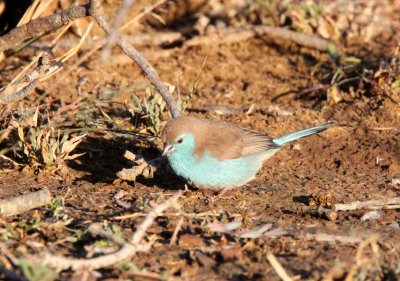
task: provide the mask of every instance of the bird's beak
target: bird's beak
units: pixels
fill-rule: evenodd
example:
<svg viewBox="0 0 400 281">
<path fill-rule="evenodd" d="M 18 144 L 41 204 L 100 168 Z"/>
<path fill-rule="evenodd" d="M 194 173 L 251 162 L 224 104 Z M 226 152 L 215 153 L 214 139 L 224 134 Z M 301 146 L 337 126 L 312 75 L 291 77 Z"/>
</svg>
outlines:
<svg viewBox="0 0 400 281">
<path fill-rule="evenodd" d="M 176 150 L 174 146 L 169 144 L 165 144 L 164 146 L 164 150 L 163 151 L 162 156 L 166 156 Z"/>
</svg>

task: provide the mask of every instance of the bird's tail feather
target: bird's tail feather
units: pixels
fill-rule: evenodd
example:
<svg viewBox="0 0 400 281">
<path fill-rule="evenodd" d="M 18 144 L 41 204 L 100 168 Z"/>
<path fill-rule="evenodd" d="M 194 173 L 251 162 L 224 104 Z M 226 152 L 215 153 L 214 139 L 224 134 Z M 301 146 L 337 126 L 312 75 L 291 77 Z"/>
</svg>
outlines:
<svg viewBox="0 0 400 281">
<path fill-rule="evenodd" d="M 331 125 L 331 123 L 327 123 L 321 125 L 291 133 L 275 139 L 274 138 L 273 142 L 281 146 L 282 146 L 287 143 L 294 141 L 301 138 L 315 134 L 325 130 Z"/>
</svg>

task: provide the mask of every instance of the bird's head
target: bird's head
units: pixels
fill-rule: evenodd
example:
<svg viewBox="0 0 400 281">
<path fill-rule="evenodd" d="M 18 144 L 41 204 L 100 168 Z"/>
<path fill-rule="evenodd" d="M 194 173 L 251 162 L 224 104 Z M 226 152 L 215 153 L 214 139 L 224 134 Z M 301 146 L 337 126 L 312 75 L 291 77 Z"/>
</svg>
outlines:
<svg viewBox="0 0 400 281">
<path fill-rule="evenodd" d="M 179 155 L 192 154 L 194 150 L 195 144 L 195 129 L 193 126 L 191 117 L 180 117 L 171 120 L 167 123 L 163 130 L 161 135 L 164 146 L 164 149 L 162 155 L 169 157 L 172 155 Z"/>
<path fill-rule="evenodd" d="M 164 142 L 164 149 L 162 155 L 165 156 L 169 157 L 170 155 L 174 153 L 182 155 L 185 154 L 189 154 L 193 153 L 194 148 L 194 144 L 195 144 L 193 135 L 189 133 L 185 134 L 182 134 L 178 136 L 173 140 Z"/>
</svg>

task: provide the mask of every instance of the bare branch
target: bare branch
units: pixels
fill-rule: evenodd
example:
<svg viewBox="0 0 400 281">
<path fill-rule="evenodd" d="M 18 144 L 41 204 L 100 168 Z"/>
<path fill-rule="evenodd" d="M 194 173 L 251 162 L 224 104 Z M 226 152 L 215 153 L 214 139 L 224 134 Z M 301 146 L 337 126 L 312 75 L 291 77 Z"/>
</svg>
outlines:
<svg viewBox="0 0 400 281">
<path fill-rule="evenodd" d="M 285 28 L 261 25 L 259 26 L 229 27 L 216 33 L 208 35 L 195 37 L 192 39 L 185 42 L 183 46 L 193 46 L 205 44 L 228 43 L 242 41 L 257 36 L 263 36 L 265 35 L 269 37 L 293 42 L 302 46 L 316 49 L 322 51 L 327 51 L 329 45 L 333 44 L 332 42 L 318 37 L 319 36 L 305 34 L 289 30 Z"/>
<path fill-rule="evenodd" d="M 0 200 L 0 215 L 6 216 L 10 216 L 19 214 L 35 208 L 40 207 L 51 202 L 52 198 L 51 193 L 46 189 L 44 189 L 39 191 L 33 192 L 19 196 Z"/>
<path fill-rule="evenodd" d="M 338 242 L 346 245 L 349 244 L 357 244 L 361 242 L 363 238 L 362 237 L 345 235 L 340 235 L 324 233 L 306 233 L 302 236 L 298 236 L 299 239 L 310 240 L 321 242 L 327 242 L 334 243 Z"/>
<path fill-rule="evenodd" d="M 118 9 L 115 17 L 114 20 L 111 25 L 111 32 L 107 38 L 103 49 L 102 56 L 103 58 L 107 58 L 109 56 L 110 50 L 115 41 L 116 36 L 118 35 L 118 31 L 122 23 L 124 17 L 128 9 L 134 4 L 136 0 L 123 0 Z"/>
<path fill-rule="evenodd" d="M 33 20 L 24 25 L 15 28 L 3 36 L 0 37 L 0 53 L 11 48 L 12 48 L 28 39 L 44 34 L 59 28 L 67 24 L 72 20 L 88 16 L 89 14 L 89 4 L 85 4 L 83 5 L 77 6 L 61 12 L 45 17 Z"/>
<path fill-rule="evenodd" d="M 65 270 L 71 268 L 72 270 L 76 270 L 82 267 L 88 267 L 93 269 L 97 269 L 110 266 L 114 264 L 125 260 L 135 255 L 140 251 L 144 251 L 148 250 L 148 244 L 138 245 L 134 246 L 130 244 L 125 244 L 121 249 L 114 253 L 97 257 L 90 259 L 80 259 L 70 258 L 62 256 L 54 255 L 47 253 L 42 257 L 38 259 L 41 259 L 41 263 L 54 269 L 57 271 Z"/>
<path fill-rule="evenodd" d="M 116 36 L 116 43 L 122 50 L 126 54 L 134 61 L 140 66 L 144 73 L 150 81 L 155 87 L 163 98 L 166 103 L 171 114 L 173 118 L 178 117 L 182 114 L 181 113 L 172 95 L 169 91 L 168 88 L 162 81 L 155 70 L 145 58 L 132 46 L 125 40 L 120 36 Z M 90 14 L 96 21 L 101 28 L 109 35 L 113 32 L 112 31 L 109 26 L 108 26 L 104 16 L 104 12 L 99 0 L 90 0 Z"/>
<path fill-rule="evenodd" d="M 92 223 L 88 228 L 89 233 L 94 236 L 99 236 L 104 238 L 110 240 L 116 244 L 120 246 L 124 246 L 126 242 L 120 237 L 117 236 L 109 232 L 105 231 L 99 223 Z"/>
<path fill-rule="evenodd" d="M 175 244 L 177 240 L 178 234 L 184 221 L 184 219 L 185 218 L 181 217 L 178 222 L 173 233 L 172 237 L 171 237 L 169 245 L 175 245 Z"/>
<path fill-rule="evenodd" d="M 152 224 L 156 217 L 157 217 L 166 210 L 171 207 L 176 207 L 177 205 L 178 200 L 181 194 L 181 192 L 179 192 L 173 196 L 163 203 L 164 204 L 159 205 L 147 214 L 145 219 L 133 235 L 130 241 L 130 243 L 135 245 L 139 243 L 144 236 L 147 229 Z"/>
<path fill-rule="evenodd" d="M 33 90 L 39 82 L 41 77 L 43 77 L 46 71 L 49 67 L 49 57 L 47 53 L 44 53 L 42 57 L 40 58 L 38 63 L 36 67 L 29 73 L 24 76 L 23 80 L 24 82 L 12 86 L 6 89 L 0 93 L 0 104 L 7 104 L 18 101 L 22 99 L 32 92 Z M 20 91 L 17 89 L 23 87 Z"/>
<path fill-rule="evenodd" d="M 346 211 L 362 209 L 370 209 L 374 210 L 379 209 L 385 209 L 400 208 L 400 197 L 395 197 L 391 198 L 384 198 L 379 200 L 361 201 L 356 201 L 346 204 L 337 204 L 334 206 L 334 210 L 337 211 Z"/>
<path fill-rule="evenodd" d="M 287 274 L 285 270 L 276 258 L 272 253 L 268 253 L 270 254 L 267 254 L 267 259 L 278 275 L 283 281 L 293 281 L 293 279 Z"/>
<path fill-rule="evenodd" d="M 81 267 L 85 267 L 93 269 L 97 269 L 107 267 L 130 258 L 134 256 L 139 251 L 146 251 L 149 247 L 149 243 L 141 243 L 141 241 L 145 235 L 147 230 L 158 216 L 168 208 L 176 206 L 181 193 L 178 193 L 173 196 L 149 212 L 143 222 L 139 226 L 129 241 L 123 245 L 121 249 L 114 253 L 89 259 L 79 259 L 69 258 L 62 256 L 58 256 L 47 253 L 40 259 L 43 264 L 60 271 L 70 268 L 75 270 Z M 113 241 L 117 241 L 121 243 L 121 241 L 112 238 Z M 105 233 L 96 232 L 102 235 Z"/>
</svg>

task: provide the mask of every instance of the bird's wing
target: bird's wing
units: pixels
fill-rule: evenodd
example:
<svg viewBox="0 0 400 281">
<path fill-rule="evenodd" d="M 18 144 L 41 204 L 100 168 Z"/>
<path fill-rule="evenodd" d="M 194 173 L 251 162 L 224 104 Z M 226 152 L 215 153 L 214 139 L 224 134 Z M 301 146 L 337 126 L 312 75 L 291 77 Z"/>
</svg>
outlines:
<svg viewBox="0 0 400 281">
<path fill-rule="evenodd" d="M 271 138 L 266 135 L 234 125 L 230 123 L 219 121 L 220 122 L 210 121 L 204 134 L 202 140 L 199 144 L 197 153 L 201 154 L 207 151 L 217 158 L 222 160 L 233 159 L 245 156 L 253 155 L 264 152 L 270 149 L 277 148 L 280 146 L 273 142 Z"/>
</svg>

